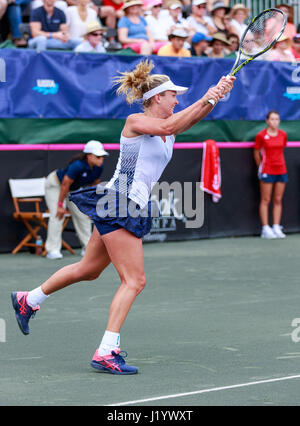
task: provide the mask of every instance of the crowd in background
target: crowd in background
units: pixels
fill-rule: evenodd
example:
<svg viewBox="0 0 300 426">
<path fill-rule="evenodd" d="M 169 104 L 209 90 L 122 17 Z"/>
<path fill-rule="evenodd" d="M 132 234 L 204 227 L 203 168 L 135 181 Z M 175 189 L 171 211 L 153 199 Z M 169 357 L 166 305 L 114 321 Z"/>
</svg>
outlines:
<svg viewBox="0 0 300 426">
<path fill-rule="evenodd" d="M 241 37 L 252 13 L 242 2 L 230 8 L 230 1 L 196 0 L 128 0 L 124 2 L 119 0 L 0 0 L 0 30 L 3 41 L 11 39 L 15 47 L 41 50 L 48 49 L 74 50 L 78 52 L 94 52 L 103 53 L 111 51 L 120 52 L 129 51 L 143 55 L 156 54 L 162 56 L 176 56 L 180 57 L 203 56 L 214 58 L 235 57 Z M 300 61 L 300 23 L 294 24 L 294 11 L 292 6 L 283 3 L 275 6 L 287 14 L 288 21 L 285 31 L 272 50 L 263 55 L 260 59 L 276 61 Z"/>
</svg>

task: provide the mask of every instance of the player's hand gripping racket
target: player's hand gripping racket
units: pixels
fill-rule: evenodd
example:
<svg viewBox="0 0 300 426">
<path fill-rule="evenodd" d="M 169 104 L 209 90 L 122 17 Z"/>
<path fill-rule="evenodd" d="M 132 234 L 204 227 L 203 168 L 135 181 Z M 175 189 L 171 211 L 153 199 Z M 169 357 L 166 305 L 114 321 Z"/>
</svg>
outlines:
<svg viewBox="0 0 300 426">
<path fill-rule="evenodd" d="M 255 17 L 252 20 L 246 29 L 241 39 L 236 60 L 228 76 L 233 76 L 251 61 L 271 49 L 281 36 L 286 26 L 287 18 L 285 13 L 278 9 L 272 8 L 265 10 Z M 209 99 L 209 103 L 214 106 L 215 104 L 215 100 Z M 246 60 L 240 64 L 241 57 Z"/>
</svg>

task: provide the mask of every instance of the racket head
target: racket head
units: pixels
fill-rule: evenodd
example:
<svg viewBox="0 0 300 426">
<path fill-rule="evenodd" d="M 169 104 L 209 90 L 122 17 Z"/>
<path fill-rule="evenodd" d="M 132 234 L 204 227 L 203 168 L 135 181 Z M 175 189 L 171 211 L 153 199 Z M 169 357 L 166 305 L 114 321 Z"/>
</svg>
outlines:
<svg viewBox="0 0 300 426">
<path fill-rule="evenodd" d="M 265 10 L 255 17 L 252 20 L 243 34 L 240 44 L 240 52 L 245 56 L 254 58 L 272 48 L 281 36 L 286 26 L 287 18 L 286 14 L 280 10 L 275 8 L 271 8 Z"/>
<path fill-rule="evenodd" d="M 287 21 L 287 15 L 282 11 L 275 8 L 271 8 L 265 10 L 255 17 L 252 20 L 245 30 L 241 39 L 239 49 L 236 60 L 230 72 L 230 75 L 235 75 L 246 63 L 264 53 L 273 47 L 278 40 L 279 40 L 285 29 Z M 248 59 L 238 67 L 237 66 L 242 55 Z"/>
</svg>

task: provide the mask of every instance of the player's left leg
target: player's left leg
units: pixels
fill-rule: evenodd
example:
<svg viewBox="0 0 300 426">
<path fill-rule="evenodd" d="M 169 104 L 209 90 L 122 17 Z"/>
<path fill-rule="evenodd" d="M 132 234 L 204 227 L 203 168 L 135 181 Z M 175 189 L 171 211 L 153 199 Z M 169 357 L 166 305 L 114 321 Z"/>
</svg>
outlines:
<svg viewBox="0 0 300 426">
<path fill-rule="evenodd" d="M 145 285 L 144 260 L 142 244 L 142 240 L 124 229 L 121 229 L 107 234 L 102 237 L 110 258 L 116 269 L 121 280 L 121 284 L 114 297 L 110 307 L 107 327 L 99 347 L 96 351 L 91 364 L 96 369 L 109 372 L 115 374 L 134 374 L 138 371 L 137 367 L 127 365 L 120 353 L 120 331 L 123 324 L 137 295 L 141 292 Z"/>
<path fill-rule="evenodd" d="M 278 238 L 285 238 L 285 234 L 282 232 L 280 224 L 281 223 L 282 211 L 282 201 L 285 189 L 286 183 L 282 182 L 277 182 L 274 184 L 273 199 L 273 231 L 277 237 Z"/>
</svg>

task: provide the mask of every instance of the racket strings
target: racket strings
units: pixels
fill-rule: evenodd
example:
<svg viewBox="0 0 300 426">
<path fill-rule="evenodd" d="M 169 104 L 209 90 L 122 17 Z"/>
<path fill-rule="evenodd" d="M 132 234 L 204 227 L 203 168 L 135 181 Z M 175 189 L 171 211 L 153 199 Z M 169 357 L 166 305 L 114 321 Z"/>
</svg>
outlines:
<svg viewBox="0 0 300 426">
<path fill-rule="evenodd" d="M 285 26 L 285 19 L 284 15 L 280 11 L 272 10 L 268 10 L 253 20 L 250 25 L 249 25 L 241 43 L 242 54 L 249 56 L 253 56 L 258 54 L 264 51 L 270 47 L 278 38 L 282 32 Z"/>
</svg>

